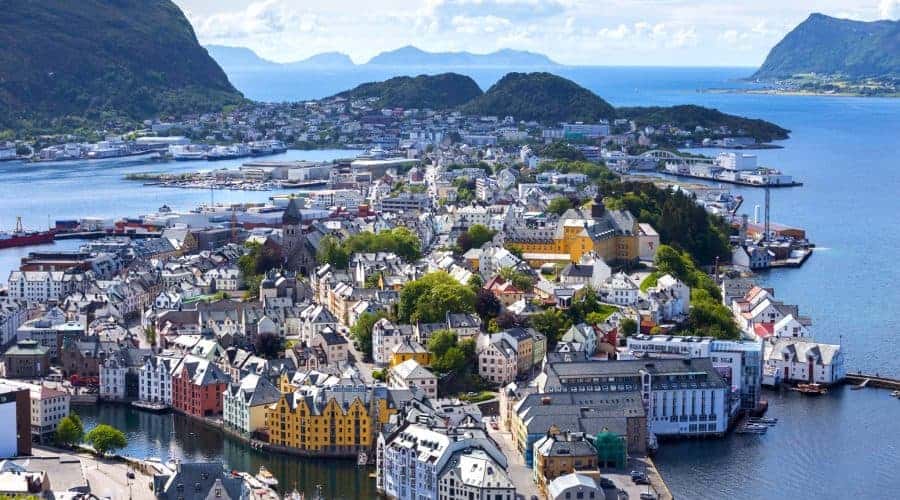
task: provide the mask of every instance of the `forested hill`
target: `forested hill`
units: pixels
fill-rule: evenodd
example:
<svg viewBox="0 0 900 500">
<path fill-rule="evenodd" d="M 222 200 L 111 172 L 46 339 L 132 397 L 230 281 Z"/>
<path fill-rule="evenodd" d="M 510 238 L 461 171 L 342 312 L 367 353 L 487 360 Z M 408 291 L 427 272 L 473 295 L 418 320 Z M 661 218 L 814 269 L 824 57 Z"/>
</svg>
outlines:
<svg viewBox="0 0 900 500">
<path fill-rule="evenodd" d="M 0 128 L 71 129 L 80 122 L 97 123 L 117 117 L 124 120 L 146 119 L 164 113 L 181 114 L 220 110 L 223 105 L 241 102 L 243 97 L 231 84 L 223 71 L 198 43 L 192 27 L 179 8 L 168 0 L 6 0 L 0 9 L 0 89 Z"/>
<path fill-rule="evenodd" d="M 484 94 L 463 107 L 463 111 L 474 114 L 502 116 L 512 116 L 519 120 L 553 123 L 564 121 L 575 121 L 594 122 L 604 119 L 612 119 L 615 115 L 615 110 L 610 104 L 589 90 L 572 81 L 550 73 L 508 73 L 488 89 Z"/>
<path fill-rule="evenodd" d="M 843 75 L 854 78 L 877 77 L 887 77 L 900 78 L 900 21 L 887 20 L 866 22 L 835 18 L 815 13 L 787 34 L 769 53 L 763 64 L 752 77 L 756 79 L 784 79 L 798 74 L 813 73 L 825 75 Z"/>
<path fill-rule="evenodd" d="M 427 108 L 434 109 L 445 109 L 454 108 L 471 100 L 481 95 L 482 91 L 473 79 L 467 76 L 454 73 L 444 73 L 436 75 L 421 75 L 414 77 L 402 76 L 379 82 L 364 83 L 350 90 L 337 94 L 337 96 L 349 99 L 362 99 L 375 98 L 377 107 Z"/>
</svg>

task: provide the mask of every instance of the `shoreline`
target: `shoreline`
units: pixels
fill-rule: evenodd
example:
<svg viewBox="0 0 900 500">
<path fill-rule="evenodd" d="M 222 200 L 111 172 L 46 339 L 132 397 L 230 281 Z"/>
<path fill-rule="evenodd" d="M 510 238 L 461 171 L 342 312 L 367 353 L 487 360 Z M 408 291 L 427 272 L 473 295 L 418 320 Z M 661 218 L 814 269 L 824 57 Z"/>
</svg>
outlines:
<svg viewBox="0 0 900 500">
<path fill-rule="evenodd" d="M 819 91 L 766 89 L 709 88 L 711 89 L 699 89 L 698 92 L 712 94 L 739 94 L 762 95 L 790 96 L 799 97 L 847 97 L 870 98 L 900 98 L 900 92 L 896 93 L 889 93 L 873 95 L 857 92 L 831 92 Z"/>
</svg>

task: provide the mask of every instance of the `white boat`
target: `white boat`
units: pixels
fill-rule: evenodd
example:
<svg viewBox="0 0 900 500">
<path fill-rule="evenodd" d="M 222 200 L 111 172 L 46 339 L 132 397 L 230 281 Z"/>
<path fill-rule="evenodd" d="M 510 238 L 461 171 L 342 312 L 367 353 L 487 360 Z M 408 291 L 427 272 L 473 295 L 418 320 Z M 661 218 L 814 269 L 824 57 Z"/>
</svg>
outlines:
<svg viewBox="0 0 900 500">
<path fill-rule="evenodd" d="M 278 486 L 278 481 L 264 466 L 260 466 L 259 473 L 255 476 L 257 480 L 273 489 Z"/>
</svg>

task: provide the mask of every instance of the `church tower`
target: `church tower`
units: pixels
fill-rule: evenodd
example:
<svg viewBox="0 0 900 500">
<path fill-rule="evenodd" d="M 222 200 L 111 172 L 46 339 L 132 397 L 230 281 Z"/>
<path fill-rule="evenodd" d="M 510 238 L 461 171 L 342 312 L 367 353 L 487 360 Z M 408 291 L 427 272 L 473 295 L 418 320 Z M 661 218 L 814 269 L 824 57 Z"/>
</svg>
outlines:
<svg viewBox="0 0 900 500">
<path fill-rule="evenodd" d="M 295 198 L 291 198 L 289 203 L 282 217 L 282 242 L 283 254 L 286 259 L 290 260 L 301 248 L 302 239 L 300 226 L 301 222 L 301 215 Z"/>
</svg>

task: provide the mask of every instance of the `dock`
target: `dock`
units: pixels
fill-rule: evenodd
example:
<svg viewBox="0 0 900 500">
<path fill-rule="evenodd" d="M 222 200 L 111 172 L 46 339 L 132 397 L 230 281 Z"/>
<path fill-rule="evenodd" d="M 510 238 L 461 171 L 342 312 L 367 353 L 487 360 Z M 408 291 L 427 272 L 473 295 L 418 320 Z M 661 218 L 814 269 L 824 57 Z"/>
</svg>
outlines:
<svg viewBox="0 0 900 500">
<path fill-rule="evenodd" d="M 879 388 L 895 390 L 900 390 L 900 379 L 888 377 L 884 377 L 879 375 L 870 375 L 859 373 L 855 374 L 847 374 L 843 381 L 846 384 L 850 384 L 856 387 L 862 388 L 867 387 Z"/>
</svg>

